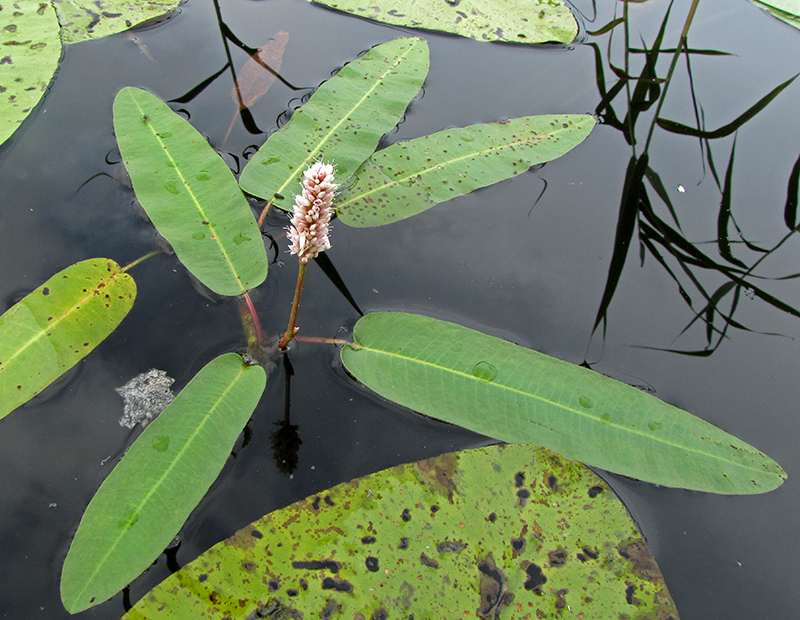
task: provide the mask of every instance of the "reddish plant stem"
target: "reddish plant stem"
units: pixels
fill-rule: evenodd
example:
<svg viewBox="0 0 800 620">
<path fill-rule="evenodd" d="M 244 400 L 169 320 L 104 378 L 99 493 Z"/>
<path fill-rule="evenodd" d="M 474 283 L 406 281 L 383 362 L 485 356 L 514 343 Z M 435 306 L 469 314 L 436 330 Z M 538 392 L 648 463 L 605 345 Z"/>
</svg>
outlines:
<svg viewBox="0 0 800 620">
<path fill-rule="evenodd" d="M 272 199 L 271 201 L 270 199 L 264 207 L 257 221 L 257 224 L 259 228 L 260 228 L 264 221 L 268 211 L 272 203 Z"/>
<path fill-rule="evenodd" d="M 301 297 L 307 263 L 300 263 L 297 283 L 292 307 L 286 333 L 285 334 L 278 345 L 280 350 L 285 350 L 290 342 L 296 335 L 299 328 L 295 327 L 300 298 Z"/>
<path fill-rule="evenodd" d="M 254 305 L 247 291 L 243 291 L 243 295 L 249 311 L 252 318 L 258 347 L 263 346 L 263 335 Z"/>
</svg>

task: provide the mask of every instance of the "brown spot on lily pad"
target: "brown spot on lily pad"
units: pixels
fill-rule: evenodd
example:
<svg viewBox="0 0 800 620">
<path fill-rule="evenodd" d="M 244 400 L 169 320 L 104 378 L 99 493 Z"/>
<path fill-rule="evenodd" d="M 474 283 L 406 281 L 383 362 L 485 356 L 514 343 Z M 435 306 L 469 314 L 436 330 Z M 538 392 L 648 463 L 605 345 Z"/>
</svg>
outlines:
<svg viewBox="0 0 800 620">
<path fill-rule="evenodd" d="M 417 463 L 417 467 L 424 481 L 431 483 L 438 492 L 447 498 L 452 504 L 453 498 L 453 493 L 458 491 L 453 479 L 458 463 L 457 455 L 453 453 L 440 456 L 420 461 Z"/>
<path fill-rule="evenodd" d="M 643 541 L 635 541 L 618 548 L 619 554 L 630 561 L 633 565 L 633 572 L 642 578 L 653 582 L 664 583 L 662 574 L 653 556 Z"/>
</svg>

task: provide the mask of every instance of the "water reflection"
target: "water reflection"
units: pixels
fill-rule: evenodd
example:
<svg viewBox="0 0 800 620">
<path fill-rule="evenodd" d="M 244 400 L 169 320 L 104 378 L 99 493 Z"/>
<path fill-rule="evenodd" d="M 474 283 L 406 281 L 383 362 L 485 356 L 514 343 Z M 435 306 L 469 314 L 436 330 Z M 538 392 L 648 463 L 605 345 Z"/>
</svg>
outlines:
<svg viewBox="0 0 800 620">
<path fill-rule="evenodd" d="M 270 440 L 274 461 L 279 472 L 285 475 L 292 475 L 297 468 L 299 458 L 298 454 L 300 446 L 303 443 L 299 435 L 299 426 L 290 423 L 291 395 L 291 381 L 294 371 L 287 352 L 282 356 L 285 379 L 284 404 L 284 416 L 283 420 L 276 422 L 277 429 L 270 434 Z"/>
<path fill-rule="evenodd" d="M 231 45 L 237 47 L 246 53 L 255 62 L 289 88 L 296 91 L 304 89 L 292 84 L 287 80 L 275 69 L 263 60 L 258 49 L 250 46 L 240 40 L 223 19 L 218 0 L 213 0 L 218 25 L 226 58 L 225 64 L 206 78 L 197 84 L 184 94 L 168 101 L 174 103 L 184 104 L 191 101 L 200 94 L 219 77 L 228 71 L 232 79 L 234 91 L 238 100 L 238 113 L 245 129 L 251 134 L 260 135 L 266 133 L 257 125 L 249 107 L 252 102 L 243 97 L 244 85 L 240 85 L 234 65 L 231 52 Z M 286 34 L 282 31 L 275 36 L 279 37 Z"/>
<path fill-rule="evenodd" d="M 735 318 L 743 295 L 759 300 L 784 313 L 800 318 L 798 309 L 767 292 L 760 281 L 797 278 L 798 272 L 774 278 L 758 275 L 756 270 L 766 258 L 777 252 L 798 229 L 797 212 L 798 178 L 800 174 L 799 157 L 788 180 L 784 218 L 788 231 L 778 242 L 769 247 L 752 242 L 738 224 L 733 212 L 732 189 L 737 131 L 773 101 L 797 76 L 792 77 L 768 92 L 732 122 L 713 130 L 706 129 L 702 105 L 697 99 L 691 59 L 699 55 L 715 56 L 728 55 L 722 50 L 692 48 L 688 44 L 688 37 L 698 0 L 694 0 L 689 8 L 677 46 L 673 48 L 664 47 L 664 38 L 673 4 L 668 5 L 657 34 L 649 46 L 643 42 L 641 47 L 631 46 L 631 23 L 628 3 L 623 1 L 621 17 L 615 12 L 612 20 L 588 34 L 591 38 L 586 44 L 594 50 L 597 88 L 601 99 L 594 111 L 602 123 L 620 131 L 631 150 L 621 197 L 613 250 L 606 281 L 591 334 L 600 333 L 605 339 L 608 313 L 633 244 L 638 242 L 640 264 L 649 257 L 657 262 L 675 283 L 682 299 L 694 315 L 677 336 L 682 336 L 697 324 L 705 326 L 702 345 L 685 348 L 659 349 L 688 355 L 708 356 L 718 348 L 731 329 L 755 331 Z M 682 229 L 679 215 L 659 174 L 650 164 L 649 151 L 656 126 L 665 131 L 698 139 L 704 176 L 709 173 L 720 194 L 716 240 L 703 242 L 691 241 Z M 695 126 L 689 126 L 661 117 L 660 111 L 681 58 L 685 62 Z M 714 157 L 713 141 L 733 136 L 725 172 L 720 176 Z M 714 257 L 699 246 L 708 244 L 716 246 L 718 257 Z M 672 59 L 665 73 L 658 63 L 662 56 Z M 611 58 L 622 50 L 622 63 L 615 63 Z M 617 109 L 622 106 L 626 111 L 621 119 Z M 640 67 L 638 76 L 634 72 L 634 66 Z M 600 48 L 605 39 L 605 51 Z"/>
</svg>

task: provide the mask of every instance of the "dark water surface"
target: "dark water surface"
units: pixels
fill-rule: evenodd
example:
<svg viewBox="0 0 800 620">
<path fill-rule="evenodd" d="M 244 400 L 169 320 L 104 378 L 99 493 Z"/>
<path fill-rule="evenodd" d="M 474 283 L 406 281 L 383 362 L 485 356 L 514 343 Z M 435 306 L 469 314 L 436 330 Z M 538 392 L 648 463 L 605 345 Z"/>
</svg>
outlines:
<svg viewBox="0 0 800 620">
<path fill-rule="evenodd" d="M 754 445 L 776 459 L 790 475 L 787 483 L 766 496 L 726 497 L 664 488 L 607 475 L 646 535 L 684 620 L 795 618 L 800 607 L 799 538 L 800 319 L 742 287 L 733 320 L 751 330 L 729 328 L 722 343 L 713 333 L 711 355 L 687 356 L 658 349 L 708 349 L 703 321 L 682 332 L 695 316 L 668 272 L 646 248 L 643 266 L 637 229 L 604 324 L 592 334 L 611 264 L 625 172 L 632 153 L 620 130 L 604 123 L 576 150 L 540 169 L 386 227 L 360 231 L 336 224 L 329 256 L 363 311 L 397 309 L 428 314 L 474 327 L 646 388 Z M 199 293 L 177 260 L 160 255 L 135 269 L 139 298 L 120 328 L 91 355 L 41 395 L 0 422 L 0 618 L 67 618 L 58 596 L 60 567 L 86 504 L 137 432 L 118 426 L 123 402 L 112 389 L 152 367 L 165 370 L 181 388 L 210 358 L 243 345 L 236 306 Z M 132 205 L 132 193 L 121 180 L 111 122 L 112 99 L 123 85 L 144 87 L 164 99 L 179 98 L 226 63 L 219 27 L 211 0 L 192 0 L 169 22 L 135 33 L 152 60 L 125 34 L 67 47 L 57 77 L 42 104 L 0 153 L 0 300 L 3 310 L 57 271 L 86 257 L 105 256 L 124 264 L 153 249 L 154 233 Z M 384 402 L 346 377 L 333 347 L 302 343 L 293 350 L 291 418 L 302 438 L 298 466 L 291 478 L 277 471 L 269 437 L 283 416 L 284 370 L 275 370 L 252 422 L 253 439 L 230 460 L 218 481 L 183 529 L 177 560 L 183 564 L 254 519 L 331 485 L 399 463 L 487 443 L 485 439 Z M 608 34 L 563 49 L 494 45 L 422 32 L 431 45 L 431 70 L 423 93 L 389 141 L 421 136 L 443 128 L 531 114 L 596 112 L 599 101 L 593 43 L 598 44 L 609 89 L 616 78 L 608 68 Z M 702 0 L 689 36 L 690 47 L 726 51 L 734 55 L 694 55 L 691 65 L 696 102 L 710 130 L 728 123 L 800 69 L 800 32 L 765 15 L 745 0 Z M 233 33 L 255 48 L 283 29 L 290 35 L 281 73 L 296 86 L 317 86 L 335 69 L 374 45 L 407 34 L 295 0 L 222 1 L 222 14 Z M 783 217 L 789 176 L 800 151 L 799 84 L 794 84 L 738 131 L 730 208 L 747 241 L 771 249 L 789 232 Z M 729 266 L 716 245 L 721 196 L 697 139 L 656 130 L 648 153 L 680 220 L 684 237 L 711 260 Z M 225 146 L 221 144 L 235 111 L 227 73 L 184 106 L 195 126 L 235 164 L 250 147 L 264 142 L 237 122 Z M 346 337 L 358 315 L 318 268 L 310 267 L 298 324 L 306 335 Z M 274 334 L 285 327 L 297 270 L 281 239 L 278 261 L 254 298 L 266 329 Z M 756 268 L 754 284 L 794 309 L 800 308 L 798 281 L 777 279 L 800 271 L 800 239 L 791 237 Z M 629 5 L 631 46 L 652 45 L 669 3 L 664 0 Z M 277 83 L 251 110 L 259 128 L 271 132 L 282 112 L 304 94 Z M 681 59 L 661 116 L 692 125 L 694 112 L 686 65 Z M 170 573 L 163 556 L 130 590 L 134 601 Z M 690 2 L 677 0 L 665 32 L 664 47 L 676 45 Z M 705 303 L 679 262 L 659 250 L 699 311 Z M 711 142 L 712 155 L 722 183 L 733 143 L 733 135 Z M 122 595 L 79 616 L 108 620 L 123 615 Z M 686 267 L 711 294 L 728 280 L 720 272 Z M 620 2 L 601 2 L 600 15 L 585 26 L 593 31 L 623 10 Z M 622 28 L 616 29 L 610 53 L 614 65 L 625 67 Z M 761 255 L 737 242 L 732 252 L 750 267 Z M 674 226 L 666 206 L 648 185 L 653 211 Z M 636 123 L 640 155 L 653 108 Z M 620 120 L 626 115 L 625 90 L 612 104 Z M 629 57 L 631 73 L 641 72 L 642 54 Z M 657 75 L 665 76 L 670 56 L 663 55 Z M 271 222 L 278 233 L 286 222 L 276 214 Z M 591 1 L 576 3 L 592 18 Z M 237 68 L 246 55 L 234 49 Z"/>
</svg>

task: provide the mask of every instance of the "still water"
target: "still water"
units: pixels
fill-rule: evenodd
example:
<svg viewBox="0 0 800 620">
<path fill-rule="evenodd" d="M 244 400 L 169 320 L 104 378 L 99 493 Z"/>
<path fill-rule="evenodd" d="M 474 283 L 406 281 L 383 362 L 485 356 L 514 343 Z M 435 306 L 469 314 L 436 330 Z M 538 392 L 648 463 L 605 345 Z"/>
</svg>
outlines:
<svg viewBox="0 0 800 620">
<path fill-rule="evenodd" d="M 749 442 L 777 460 L 790 475 L 783 487 L 764 496 L 725 497 L 665 488 L 605 475 L 626 503 L 650 544 L 683 619 L 795 618 L 800 604 L 798 515 L 800 511 L 800 469 L 797 361 L 800 357 L 800 286 L 788 277 L 800 271 L 800 240 L 792 236 L 755 266 L 750 283 L 731 290 L 718 307 L 734 319 L 693 320 L 706 304 L 699 287 L 711 295 L 726 283 L 731 262 L 718 243 L 718 223 L 734 134 L 706 142 L 656 128 L 647 152 L 681 228 L 653 185 L 646 184 L 651 210 L 636 219 L 627 255 L 615 244 L 626 169 L 633 152 L 625 137 L 626 89 L 600 109 L 599 66 L 608 91 L 618 79 L 608 64 L 639 76 L 644 56 L 633 48 L 651 47 L 670 4 L 665 0 L 629 4 L 629 55 L 622 28 L 596 36 L 589 34 L 622 14 L 622 2 L 575 2 L 584 15 L 583 43 L 535 48 L 484 43 L 372 24 L 297 0 L 222 0 L 222 18 L 237 38 L 256 48 L 281 31 L 290 33 L 280 73 L 296 87 L 316 87 L 342 65 L 376 44 L 409 34 L 426 37 L 432 66 L 423 92 L 387 143 L 457 126 L 534 114 L 598 113 L 603 121 L 580 147 L 542 168 L 387 227 L 359 230 L 336 224 L 329 256 L 361 310 L 407 310 L 459 322 L 639 386 Z M 236 306 L 200 293 L 175 259 L 161 255 L 137 267 L 138 300 L 120 328 L 75 369 L 0 424 L 0 618 L 67 618 L 58 595 L 60 567 L 81 514 L 97 487 L 138 433 L 119 426 L 123 402 L 113 389 L 150 368 L 164 369 L 179 389 L 211 358 L 243 345 Z M 107 256 L 125 264 L 153 249 L 155 233 L 138 212 L 119 168 L 111 121 L 111 103 L 120 87 L 144 87 L 166 100 L 180 98 L 219 70 L 227 60 L 212 0 L 191 0 L 172 18 L 159 26 L 67 47 L 57 75 L 41 106 L 0 152 L 0 297 L 4 309 L 59 270 L 86 257 Z M 182 544 L 169 563 L 163 556 L 129 591 L 133 602 L 170 573 L 170 562 L 183 563 L 260 516 L 327 487 L 392 465 L 488 443 L 488 439 L 416 415 L 365 391 L 344 373 L 333 347 L 302 342 L 291 351 L 291 421 L 302 440 L 291 476 L 276 464 L 271 441 L 284 418 L 285 367 L 274 370 L 245 442 L 241 439 L 220 478 L 181 532 Z M 800 70 L 800 32 L 771 18 L 745 0 L 702 0 L 688 37 L 690 48 L 730 54 L 693 54 L 690 67 L 680 60 L 660 116 L 692 126 L 696 113 L 710 130 L 726 125 Z M 800 152 L 799 84 L 793 84 L 738 130 L 729 187 L 733 257 L 750 267 L 789 233 L 784 213 L 790 174 Z M 235 109 L 227 73 L 181 107 L 235 170 L 264 138 L 236 122 L 225 140 Z M 345 337 L 359 315 L 320 270 L 311 266 L 298 322 L 306 336 Z M 269 279 L 253 296 L 265 329 L 272 334 L 284 329 L 297 274 L 280 238 Z M 309 91 L 278 83 L 251 108 L 257 127 L 269 133 Z M 676 0 L 664 32 L 664 49 L 676 46 L 690 2 Z M 122 595 L 80 617 L 111 620 L 124 612 Z M 640 156 L 656 104 L 640 112 L 634 131 Z M 611 296 L 607 286 L 611 264 L 620 278 Z M 671 55 L 663 54 L 656 75 L 665 77 Z M 278 235 L 286 221 L 274 214 L 269 222 Z M 234 48 L 234 64 L 241 67 L 247 56 Z M 664 233 L 668 224 L 688 245 Z M 766 301 L 769 294 L 787 307 Z"/>
</svg>

